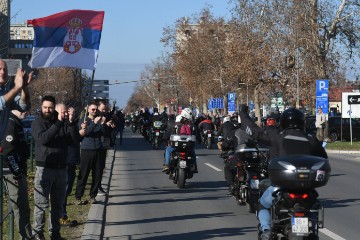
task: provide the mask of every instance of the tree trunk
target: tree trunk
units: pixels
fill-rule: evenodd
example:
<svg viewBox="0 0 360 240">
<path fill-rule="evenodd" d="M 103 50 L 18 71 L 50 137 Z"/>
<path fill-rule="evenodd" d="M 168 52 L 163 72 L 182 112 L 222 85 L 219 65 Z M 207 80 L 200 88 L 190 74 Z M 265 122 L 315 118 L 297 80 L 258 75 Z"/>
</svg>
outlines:
<svg viewBox="0 0 360 240">
<path fill-rule="evenodd" d="M 258 89 L 261 85 L 261 84 L 257 86 L 256 86 L 254 90 L 254 101 L 255 115 L 257 118 L 256 124 L 259 126 L 261 126 L 261 118 L 262 116 L 260 112 L 260 108 L 259 93 Z"/>
</svg>

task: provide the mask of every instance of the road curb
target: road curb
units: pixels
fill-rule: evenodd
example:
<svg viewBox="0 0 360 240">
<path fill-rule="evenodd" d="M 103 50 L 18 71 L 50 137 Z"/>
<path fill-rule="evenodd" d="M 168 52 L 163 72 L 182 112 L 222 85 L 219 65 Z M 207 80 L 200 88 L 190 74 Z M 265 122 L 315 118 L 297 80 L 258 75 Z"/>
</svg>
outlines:
<svg viewBox="0 0 360 240">
<path fill-rule="evenodd" d="M 96 196 L 97 204 L 92 204 L 89 211 L 87 220 L 84 224 L 83 234 L 82 232 L 81 240 L 87 240 L 102 239 L 104 232 L 104 225 L 106 217 L 106 208 L 108 201 L 108 196 Z M 112 171 L 113 169 L 116 150 L 110 149 L 107 151 L 106 164 L 102 180 L 102 185 L 105 185 L 108 192 L 109 192 L 110 183 Z"/>
<path fill-rule="evenodd" d="M 332 153 L 345 154 L 360 154 L 360 151 L 356 150 L 330 150 L 326 149 L 327 154 L 328 153 Z"/>
</svg>

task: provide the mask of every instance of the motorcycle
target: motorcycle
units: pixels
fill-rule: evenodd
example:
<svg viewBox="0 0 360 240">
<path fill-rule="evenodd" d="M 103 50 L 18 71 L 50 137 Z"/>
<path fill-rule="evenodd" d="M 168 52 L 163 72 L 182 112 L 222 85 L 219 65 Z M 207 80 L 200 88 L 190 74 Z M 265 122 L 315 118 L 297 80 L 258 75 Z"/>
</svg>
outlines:
<svg viewBox="0 0 360 240">
<path fill-rule="evenodd" d="M 215 135 L 213 130 L 204 130 L 202 136 L 202 141 L 207 149 L 212 149 L 212 144 L 214 143 L 214 139 Z"/>
<path fill-rule="evenodd" d="M 152 147 L 156 150 L 158 150 L 162 140 L 162 136 L 163 132 L 161 129 L 162 123 L 161 121 L 155 121 L 153 124 L 152 132 L 151 135 L 151 139 Z"/>
<path fill-rule="evenodd" d="M 136 123 L 138 122 L 133 119 L 131 122 L 131 130 L 134 134 L 136 132 L 138 124 Z"/>
<path fill-rule="evenodd" d="M 169 169 L 169 179 L 172 179 L 174 184 L 177 184 L 178 188 L 184 188 L 186 180 L 192 178 L 195 170 L 195 166 L 193 157 L 193 153 L 196 139 L 195 135 L 174 135 L 176 134 L 170 136 L 170 145 L 176 149 L 171 153 L 171 159 Z"/>
<path fill-rule="evenodd" d="M 235 156 L 236 160 L 242 160 L 243 164 L 237 161 L 236 168 L 236 172 L 234 182 L 235 187 L 234 196 L 237 201 L 238 205 L 247 205 L 249 213 L 255 213 L 258 208 L 258 204 L 260 196 L 260 192 L 259 185 L 260 181 L 268 177 L 267 171 L 268 163 L 268 148 L 260 147 L 253 143 L 247 143 L 238 146 L 235 151 Z"/>
<path fill-rule="evenodd" d="M 288 239 L 318 239 L 318 229 L 324 227 L 324 208 L 318 198 L 319 196 L 315 188 L 321 187 L 326 185 L 330 176 L 331 168 L 328 160 L 323 158 L 312 156 L 290 156 L 274 158 L 270 161 L 268 169 L 269 177 L 272 183 L 279 188 L 271 194 L 274 198 L 271 210 L 271 239 L 277 239 L 280 237 L 284 237 Z M 260 228 L 258 232 L 260 238 L 261 234 Z"/>
</svg>

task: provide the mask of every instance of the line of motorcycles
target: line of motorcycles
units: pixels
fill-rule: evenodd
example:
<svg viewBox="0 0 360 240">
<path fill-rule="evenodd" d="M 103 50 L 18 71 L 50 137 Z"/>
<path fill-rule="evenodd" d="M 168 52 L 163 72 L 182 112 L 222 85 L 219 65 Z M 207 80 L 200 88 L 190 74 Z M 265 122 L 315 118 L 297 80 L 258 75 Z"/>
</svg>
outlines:
<svg viewBox="0 0 360 240">
<path fill-rule="evenodd" d="M 139 132 L 143 136 L 145 140 L 150 142 L 152 145 L 153 149 L 158 150 L 162 142 L 162 137 L 164 132 L 162 128 L 162 124 L 163 125 L 161 121 L 154 121 L 151 125 L 149 121 L 145 120 L 141 118 L 137 121 L 133 120 L 130 125 L 131 131 L 134 133 Z"/>
<path fill-rule="evenodd" d="M 264 192 L 271 183 L 278 187 L 276 191 L 272 194 L 273 200 L 272 208 L 270 209 L 271 215 L 271 235 L 270 239 L 319 239 L 318 234 L 319 228 L 324 228 L 324 209 L 318 198 L 319 196 L 315 189 L 326 185 L 330 176 L 331 169 L 327 159 L 311 156 L 296 156 L 280 157 L 269 160 L 268 155 L 268 149 L 257 145 L 249 144 L 245 144 L 237 147 L 235 151 L 222 152 L 221 156 L 225 162 L 230 161 L 235 161 L 242 159 L 243 164 L 237 164 L 234 173 L 234 184 L 233 195 L 239 205 L 247 206 L 249 212 L 257 214 L 261 207 L 259 200 Z M 258 230 L 258 236 L 260 240 L 262 232 L 259 225 Z"/>
<path fill-rule="evenodd" d="M 268 149 L 253 143 L 247 143 L 237 147 L 235 151 L 223 152 L 221 155 L 225 162 L 230 161 L 236 161 L 242 158 L 243 164 L 236 165 L 234 176 L 234 188 L 233 195 L 239 205 L 243 206 L 247 206 L 249 212 L 257 214 L 261 207 L 259 200 L 266 188 L 272 183 L 278 187 L 276 191 L 272 194 L 273 202 L 271 209 L 271 239 L 319 239 L 318 234 L 319 228 L 324 228 L 324 208 L 321 204 L 316 188 L 321 187 L 326 185 L 330 176 L 331 169 L 327 159 L 311 156 L 294 156 L 280 157 L 269 160 L 268 155 Z M 172 135 L 170 141 L 175 150 L 171 154 L 171 161 L 168 174 L 170 179 L 180 188 L 184 188 L 186 180 L 192 178 L 194 173 L 194 157 L 193 153 L 196 141 L 196 136 L 180 135 Z M 161 122 L 154 122 L 152 126 L 143 121 L 139 123 L 131 123 L 131 128 L 134 133 L 138 130 L 143 135 L 145 139 L 151 142 L 154 149 L 158 149 L 162 138 Z M 214 132 L 210 132 L 204 131 L 201 135 L 201 141 L 209 150 L 214 142 Z M 260 240 L 262 232 L 259 225 L 258 232 L 258 236 Z"/>
</svg>

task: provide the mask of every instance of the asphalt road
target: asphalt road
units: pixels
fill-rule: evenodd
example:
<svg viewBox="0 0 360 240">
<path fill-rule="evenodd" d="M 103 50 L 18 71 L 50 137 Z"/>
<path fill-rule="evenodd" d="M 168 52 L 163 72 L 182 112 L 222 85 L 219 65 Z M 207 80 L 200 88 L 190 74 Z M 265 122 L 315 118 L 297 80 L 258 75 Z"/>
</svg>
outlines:
<svg viewBox="0 0 360 240">
<path fill-rule="evenodd" d="M 187 182 L 185 189 L 178 189 L 168 176 L 161 172 L 163 160 L 164 146 L 159 150 L 153 150 L 150 144 L 143 139 L 139 134 L 132 134 L 129 129 L 125 129 L 123 145 L 118 145 L 110 182 L 109 197 L 107 202 L 105 216 L 104 239 L 224 239 L 257 239 L 257 226 L 258 222 L 255 215 L 247 212 L 246 206 L 238 206 L 233 198 L 228 196 L 223 175 L 223 162 L 218 156 L 218 150 L 207 150 L 198 145 L 196 151 L 198 158 L 199 173 Z M 320 235 L 320 239 L 358 239 L 359 228 L 358 217 L 360 213 L 360 195 L 357 171 L 360 162 L 356 155 L 349 155 L 329 154 L 332 167 L 332 176 L 327 186 L 319 189 L 320 197 L 323 201 L 325 208 L 325 226 Z"/>
</svg>

